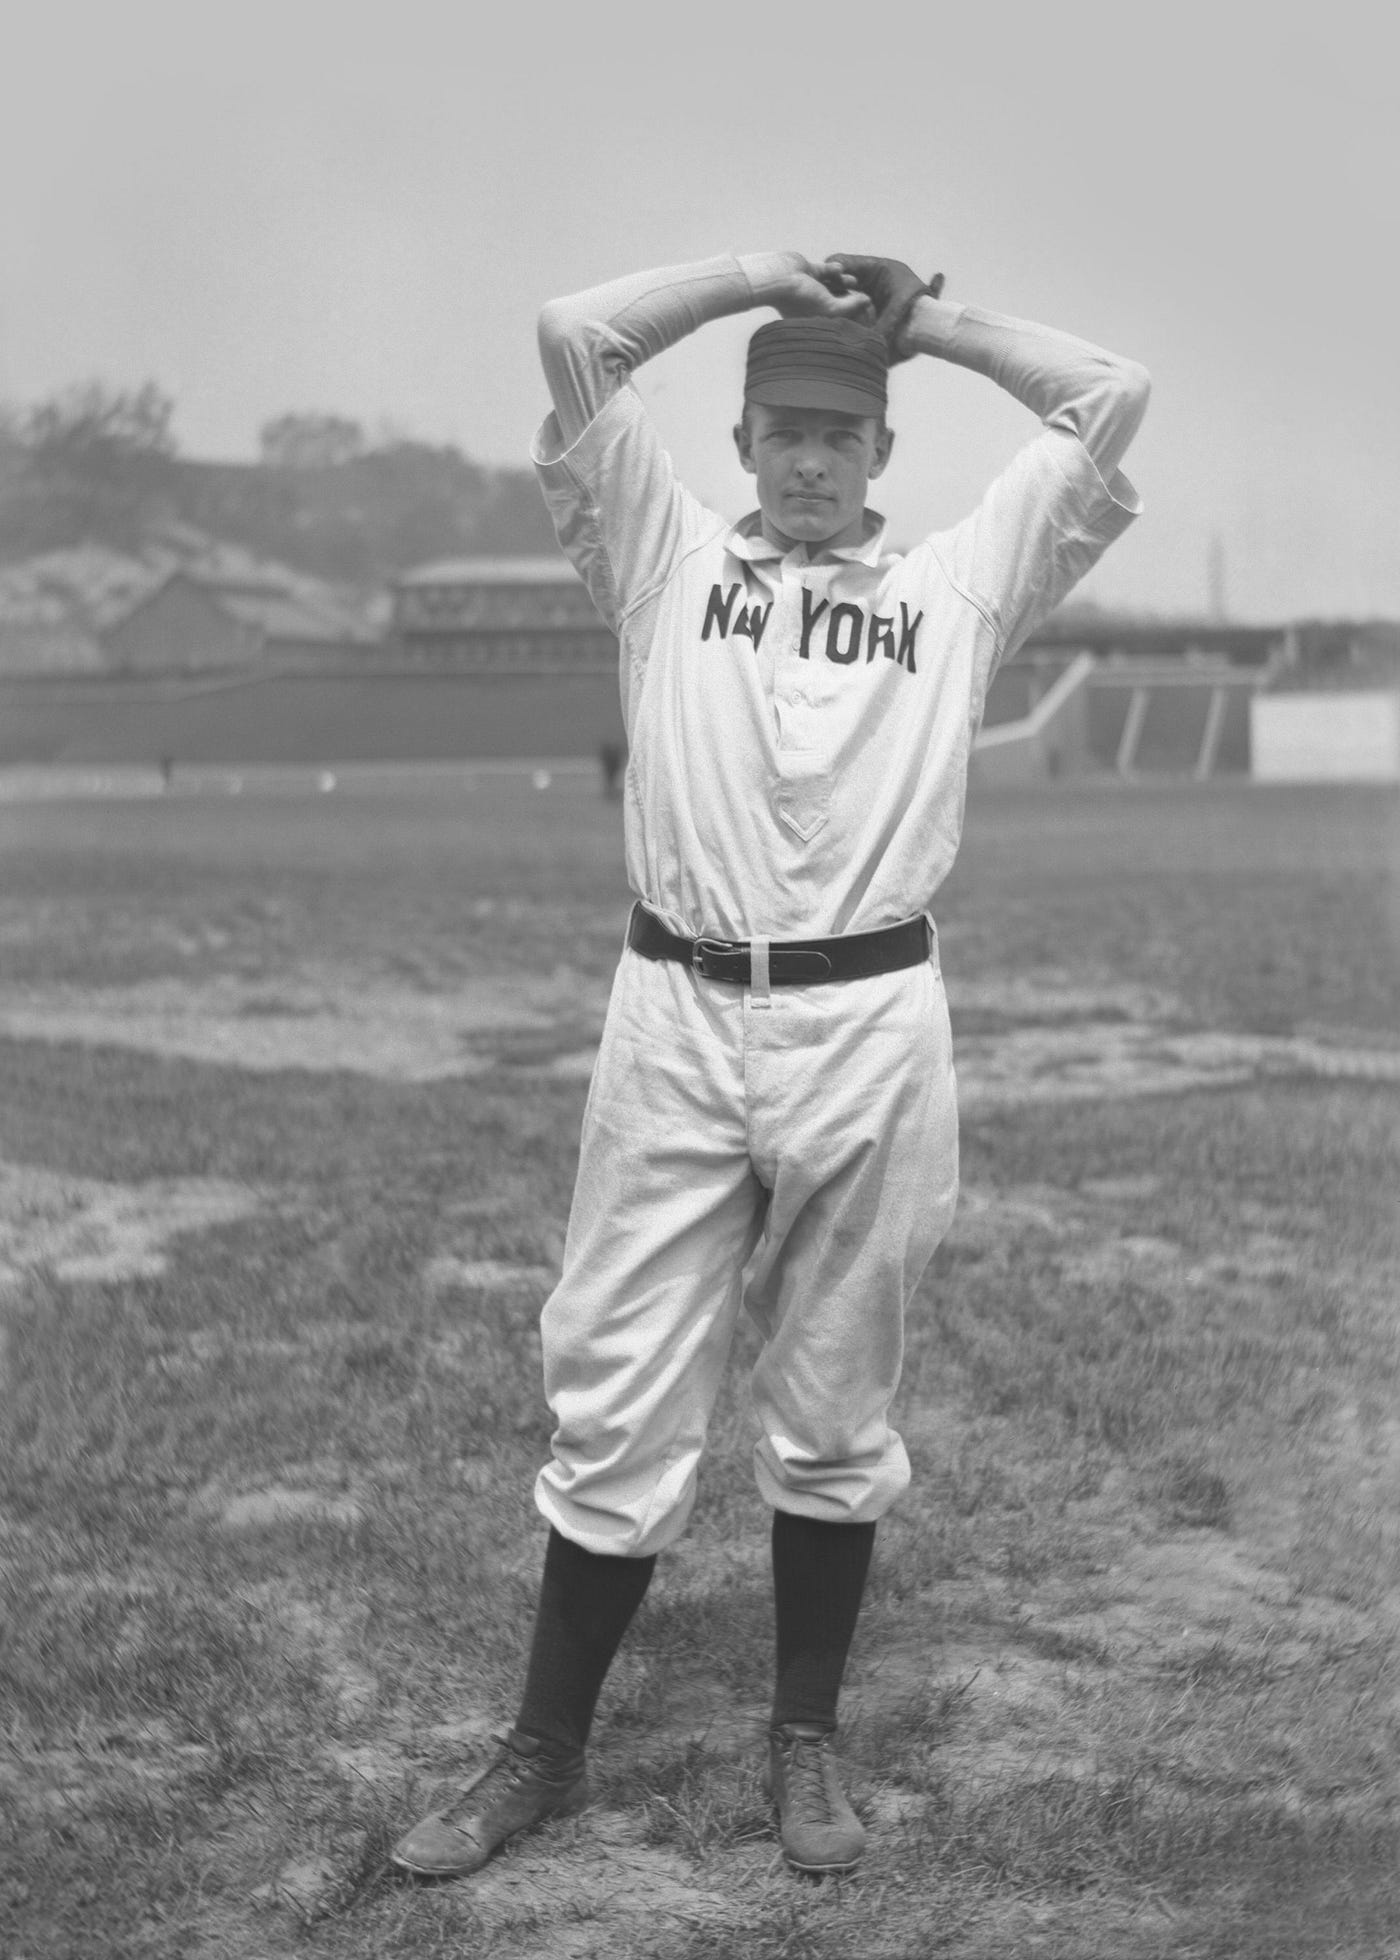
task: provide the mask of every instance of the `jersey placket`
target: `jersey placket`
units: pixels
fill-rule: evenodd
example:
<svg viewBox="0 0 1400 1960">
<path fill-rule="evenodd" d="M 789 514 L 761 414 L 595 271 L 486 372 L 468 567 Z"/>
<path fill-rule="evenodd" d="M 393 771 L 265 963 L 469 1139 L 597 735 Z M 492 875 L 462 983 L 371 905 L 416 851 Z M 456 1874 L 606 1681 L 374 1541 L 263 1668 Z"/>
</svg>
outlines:
<svg viewBox="0 0 1400 1960">
<path fill-rule="evenodd" d="M 803 649 L 804 622 L 825 596 L 833 575 L 833 567 L 817 568 L 790 555 L 782 560 L 783 630 L 774 645 L 773 701 L 776 729 L 777 780 L 774 798 L 778 816 L 804 842 L 812 842 L 828 820 L 831 798 L 829 759 L 821 735 L 821 704 L 824 691 L 813 673 L 811 645 Z"/>
</svg>

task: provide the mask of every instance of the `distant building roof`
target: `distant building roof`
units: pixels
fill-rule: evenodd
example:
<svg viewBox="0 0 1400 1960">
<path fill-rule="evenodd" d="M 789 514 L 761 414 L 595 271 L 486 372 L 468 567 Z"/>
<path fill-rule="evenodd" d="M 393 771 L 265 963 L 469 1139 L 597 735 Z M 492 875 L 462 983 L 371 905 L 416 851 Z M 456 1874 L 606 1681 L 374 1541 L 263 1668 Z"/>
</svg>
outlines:
<svg viewBox="0 0 1400 1960">
<path fill-rule="evenodd" d="M 262 559 L 242 545 L 215 538 L 190 525 L 170 522 L 156 530 L 148 557 L 169 567 L 177 567 L 202 583 L 285 591 L 291 589 L 319 587 L 322 582 L 274 560 Z"/>
<path fill-rule="evenodd" d="M 23 677 L 101 673 L 106 666 L 103 648 L 96 638 L 80 626 L 66 621 L 23 623 L 0 619 L 0 677 Z"/>
<path fill-rule="evenodd" d="M 370 637 L 359 623 L 331 613 L 292 593 L 222 586 L 196 579 L 224 612 L 261 632 L 265 639 L 333 643 Z"/>
<path fill-rule="evenodd" d="M 44 553 L 0 567 L 0 670 L 10 673 L 101 671 L 104 645 L 178 582 L 197 588 L 226 618 L 253 632 L 254 640 L 329 645 L 376 640 L 382 628 L 352 596 L 325 582 L 183 526 L 170 526 L 138 557 L 95 544 Z"/>
<path fill-rule="evenodd" d="M 0 621 L 14 624 L 75 626 L 86 632 L 99 632 L 134 608 L 163 582 L 168 568 L 98 545 L 86 545 L 43 553 L 0 568 Z"/>
<path fill-rule="evenodd" d="M 394 584 L 401 588 L 446 585 L 469 586 L 513 584 L 527 585 L 579 583 L 579 574 L 564 556 L 520 555 L 514 556 L 464 557 L 434 561 L 414 568 L 398 577 Z"/>
</svg>

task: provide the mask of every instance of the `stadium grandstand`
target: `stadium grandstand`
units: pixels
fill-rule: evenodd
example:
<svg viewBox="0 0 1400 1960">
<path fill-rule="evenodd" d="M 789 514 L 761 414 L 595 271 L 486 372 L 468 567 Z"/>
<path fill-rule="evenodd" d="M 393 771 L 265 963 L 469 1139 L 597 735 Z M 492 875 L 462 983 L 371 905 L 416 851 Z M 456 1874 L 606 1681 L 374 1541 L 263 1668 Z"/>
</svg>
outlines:
<svg viewBox="0 0 1400 1960">
<path fill-rule="evenodd" d="M 467 673 L 494 670 L 581 672 L 595 669 L 615 673 L 617 643 L 598 618 L 581 580 L 567 560 L 558 555 L 529 557 L 494 556 L 440 561 L 421 566 L 399 578 L 393 589 L 392 632 L 397 649 L 407 664 L 450 664 Z"/>
</svg>

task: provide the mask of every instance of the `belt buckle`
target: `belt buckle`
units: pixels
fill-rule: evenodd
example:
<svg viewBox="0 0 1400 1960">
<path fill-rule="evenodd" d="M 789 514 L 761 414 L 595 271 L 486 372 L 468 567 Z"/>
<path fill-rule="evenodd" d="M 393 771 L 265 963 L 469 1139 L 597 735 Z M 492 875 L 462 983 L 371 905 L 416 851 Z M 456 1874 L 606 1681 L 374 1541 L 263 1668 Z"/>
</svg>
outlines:
<svg viewBox="0 0 1400 1960">
<path fill-rule="evenodd" d="M 700 977 L 715 980 L 730 980 L 742 985 L 748 976 L 740 971 L 728 973 L 714 969 L 709 962 L 729 957 L 738 965 L 748 960 L 748 942 L 729 941 L 712 938 L 697 938 L 692 942 L 691 967 Z"/>
</svg>

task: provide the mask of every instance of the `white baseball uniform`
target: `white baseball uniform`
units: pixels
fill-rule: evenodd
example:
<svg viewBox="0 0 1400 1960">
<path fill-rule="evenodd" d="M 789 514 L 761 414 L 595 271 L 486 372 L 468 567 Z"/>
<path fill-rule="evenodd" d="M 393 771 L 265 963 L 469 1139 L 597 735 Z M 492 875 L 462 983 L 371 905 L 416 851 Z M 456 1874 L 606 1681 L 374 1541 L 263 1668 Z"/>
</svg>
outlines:
<svg viewBox="0 0 1400 1960">
<path fill-rule="evenodd" d="M 877 1519 L 909 1481 L 908 1459 L 887 1415 L 900 1373 L 904 1307 L 953 1216 L 957 1185 L 957 1115 L 948 1018 L 935 947 L 927 965 L 857 980 L 767 988 L 767 943 L 875 930 L 930 911 L 959 843 L 970 749 L 994 667 L 1071 588 L 1141 507 L 1117 466 L 1146 405 L 1144 372 L 1067 335 L 928 297 L 916 303 L 907 344 L 989 374 L 1039 413 L 1044 425 L 963 522 L 898 556 L 885 549 L 883 521 L 871 511 L 857 546 L 785 552 L 764 538 L 759 512 L 730 525 L 681 487 L 629 377 L 638 363 L 705 321 L 761 302 L 768 283 L 797 262 L 779 255 L 712 261 L 622 280 L 544 309 L 540 345 L 555 407 L 535 440 L 535 465 L 561 541 L 618 641 L 628 746 L 625 857 L 632 890 L 675 933 L 754 941 L 754 985 L 745 988 L 623 951 L 588 1101 L 562 1278 L 543 1312 L 545 1385 L 558 1427 L 535 1491 L 541 1511 L 566 1536 L 594 1552 L 641 1555 L 661 1549 L 684 1529 L 708 1419 L 741 1303 L 765 1335 L 752 1383 L 758 1488 L 772 1506 L 840 1523 Z"/>
</svg>

